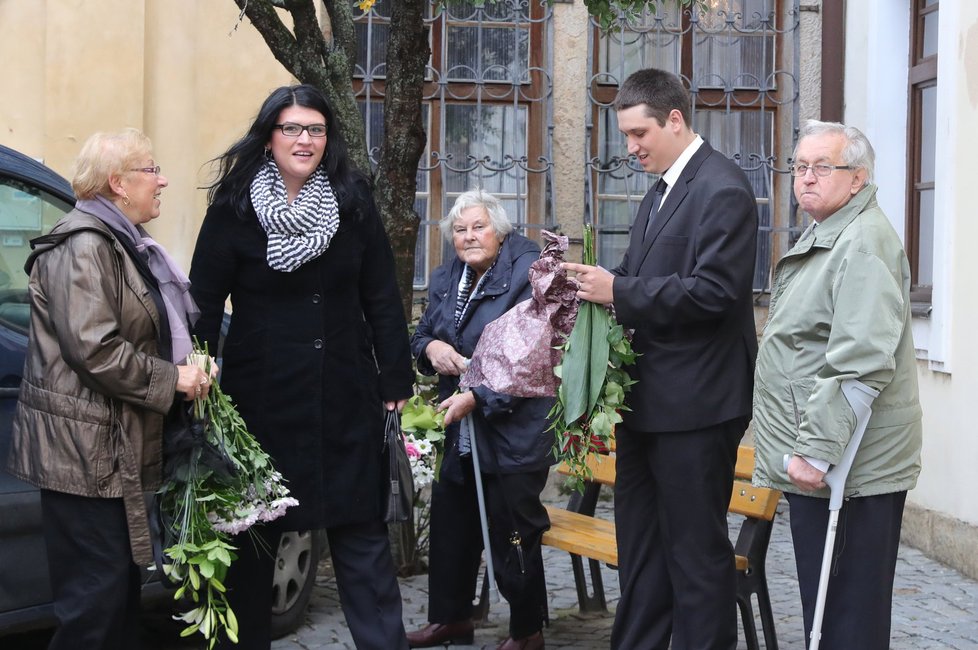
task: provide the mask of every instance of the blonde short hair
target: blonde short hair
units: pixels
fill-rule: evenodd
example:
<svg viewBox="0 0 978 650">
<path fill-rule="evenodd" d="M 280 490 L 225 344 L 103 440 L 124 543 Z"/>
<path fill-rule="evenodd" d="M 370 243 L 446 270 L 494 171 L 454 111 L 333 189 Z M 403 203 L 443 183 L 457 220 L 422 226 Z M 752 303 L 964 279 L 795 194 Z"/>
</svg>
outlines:
<svg viewBox="0 0 978 650">
<path fill-rule="evenodd" d="M 75 161 L 71 186 L 78 199 L 91 199 L 99 194 L 111 199 L 113 192 L 110 187 L 110 178 L 114 175 L 120 175 L 141 164 L 141 159 L 152 153 L 152 143 L 146 135 L 134 128 L 128 128 L 116 133 L 96 133 L 89 137 L 82 147 Z"/>
</svg>

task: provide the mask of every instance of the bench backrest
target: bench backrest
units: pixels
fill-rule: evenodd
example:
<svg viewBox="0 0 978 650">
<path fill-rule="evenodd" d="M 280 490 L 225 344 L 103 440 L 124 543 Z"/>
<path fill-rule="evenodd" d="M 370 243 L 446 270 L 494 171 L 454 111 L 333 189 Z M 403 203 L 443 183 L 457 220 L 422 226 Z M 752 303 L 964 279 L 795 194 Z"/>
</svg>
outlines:
<svg viewBox="0 0 978 650">
<path fill-rule="evenodd" d="M 752 518 L 773 521 L 780 496 L 779 490 L 755 487 L 751 483 L 754 466 L 754 448 L 741 445 L 738 452 L 731 498 L 728 510 L 732 513 Z M 614 486 L 616 474 L 615 455 L 592 454 L 587 456 L 587 464 L 592 473 L 590 481 L 607 486 Z M 562 462 L 557 469 L 559 473 L 567 475 L 571 473 L 569 467 Z"/>
</svg>

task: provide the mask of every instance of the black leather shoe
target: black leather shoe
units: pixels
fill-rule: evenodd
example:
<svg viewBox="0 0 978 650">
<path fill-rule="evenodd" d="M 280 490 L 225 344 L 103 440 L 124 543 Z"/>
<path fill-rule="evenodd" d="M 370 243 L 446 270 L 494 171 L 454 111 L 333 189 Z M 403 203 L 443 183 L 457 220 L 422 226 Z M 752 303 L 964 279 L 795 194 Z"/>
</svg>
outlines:
<svg viewBox="0 0 978 650">
<path fill-rule="evenodd" d="M 452 644 L 471 645 L 474 640 L 474 626 L 471 620 L 445 624 L 431 623 L 419 630 L 407 633 L 409 648 L 421 648 Z"/>
<path fill-rule="evenodd" d="M 542 650 L 545 646 L 542 631 L 539 631 L 530 636 L 520 639 L 508 638 L 497 647 L 497 650 Z"/>
</svg>

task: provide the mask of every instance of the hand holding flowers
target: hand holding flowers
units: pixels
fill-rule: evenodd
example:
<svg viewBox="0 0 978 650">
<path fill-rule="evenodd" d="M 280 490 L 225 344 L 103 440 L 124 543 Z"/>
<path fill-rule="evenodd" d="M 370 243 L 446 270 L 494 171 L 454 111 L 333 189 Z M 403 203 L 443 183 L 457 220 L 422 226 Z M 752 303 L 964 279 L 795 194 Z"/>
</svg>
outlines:
<svg viewBox="0 0 978 650">
<path fill-rule="evenodd" d="M 410 461 L 416 490 L 419 490 L 437 478 L 443 453 L 443 446 L 445 438 L 445 412 L 437 410 L 425 401 L 421 395 L 415 395 L 407 401 L 401 413 L 401 425 L 405 438 L 405 447 Z"/>
<path fill-rule="evenodd" d="M 235 555 L 229 536 L 246 530 L 256 523 L 271 521 L 283 515 L 285 509 L 298 503 L 284 486 L 282 475 L 274 470 L 271 460 L 251 434 L 231 401 L 216 383 L 195 394 L 192 422 L 186 428 L 168 432 L 164 445 L 165 481 L 159 492 L 160 511 L 166 547 L 163 554 L 169 561 L 164 567 L 165 574 L 179 584 L 174 599 L 190 598 L 195 607 L 176 618 L 188 624 L 180 636 L 200 632 L 213 649 L 220 632 L 233 642 L 237 642 L 238 622 L 227 602 L 223 581 Z M 190 355 L 189 362 L 213 378 L 217 369 L 207 352 L 195 346 L 195 354 Z"/>
<path fill-rule="evenodd" d="M 618 324 L 609 308 L 591 301 L 610 302 L 612 296 L 605 283 L 607 272 L 594 266 L 595 260 L 593 231 L 587 226 L 584 236 L 584 267 L 577 265 L 564 265 L 571 270 L 593 268 L 591 283 L 584 291 L 573 330 L 562 346 L 563 354 L 560 364 L 553 371 L 561 380 L 555 405 L 550 414 L 556 436 L 554 452 L 558 460 L 568 464 L 579 491 L 583 491 L 585 481 L 589 479 L 591 471 L 586 461 L 589 452 L 608 450 L 615 425 L 622 421 L 620 410 L 625 408 L 624 399 L 634 381 L 623 368 L 635 361 L 636 356 L 622 326 Z"/>
</svg>

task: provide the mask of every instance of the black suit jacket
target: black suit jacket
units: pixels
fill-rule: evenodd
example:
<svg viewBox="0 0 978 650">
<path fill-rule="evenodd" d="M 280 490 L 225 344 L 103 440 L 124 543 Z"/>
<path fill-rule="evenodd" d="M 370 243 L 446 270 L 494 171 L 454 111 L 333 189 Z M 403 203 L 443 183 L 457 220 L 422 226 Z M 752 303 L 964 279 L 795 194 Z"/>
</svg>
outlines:
<svg viewBox="0 0 978 650">
<path fill-rule="evenodd" d="M 641 355 L 630 372 L 637 381 L 625 401 L 632 411 L 624 413 L 624 423 L 630 430 L 656 432 L 700 429 L 739 417 L 749 417 L 757 346 L 752 300 L 758 218 L 755 196 L 744 172 L 733 162 L 704 142 L 691 158 L 660 207 L 648 237 L 644 237 L 652 200 L 652 190 L 645 196 L 633 225 L 629 246 L 620 266 L 614 270 L 614 304 L 619 322 L 635 331 L 633 346 Z"/>
</svg>

